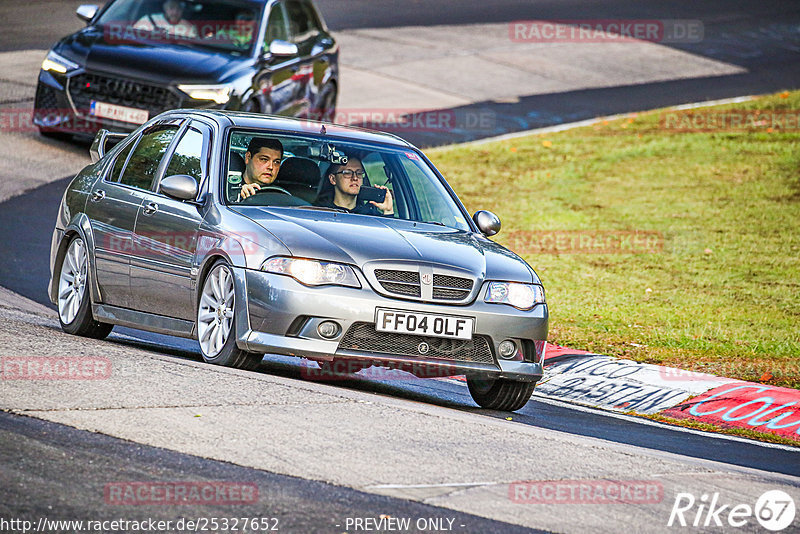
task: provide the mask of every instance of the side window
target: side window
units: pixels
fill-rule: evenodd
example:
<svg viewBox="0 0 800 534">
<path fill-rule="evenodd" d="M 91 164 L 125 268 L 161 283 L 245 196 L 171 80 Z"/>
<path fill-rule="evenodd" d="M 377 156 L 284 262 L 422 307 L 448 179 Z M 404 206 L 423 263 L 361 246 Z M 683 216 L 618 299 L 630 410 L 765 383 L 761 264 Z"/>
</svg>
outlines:
<svg viewBox="0 0 800 534">
<path fill-rule="evenodd" d="M 447 226 L 468 230 L 469 228 L 463 220 L 461 214 L 455 211 L 455 208 L 446 202 L 447 194 L 442 186 L 428 177 L 410 158 L 400 158 L 417 202 L 422 220 L 426 221 L 439 222 Z"/>
<path fill-rule="evenodd" d="M 106 177 L 107 181 L 114 182 L 119 181 L 122 172 L 131 150 L 136 144 L 136 140 L 133 140 L 118 154 L 114 163 L 111 173 Z"/>
<path fill-rule="evenodd" d="M 293 42 L 301 42 L 305 40 L 309 37 L 309 33 L 313 28 L 311 20 L 309 18 L 308 13 L 299 0 L 290 0 L 286 2 L 286 8 L 288 15 Z"/>
<path fill-rule="evenodd" d="M 193 128 L 189 128 L 180 140 L 166 169 L 165 176 L 177 175 L 178 174 L 191 176 L 200 184 L 202 177 L 202 165 L 201 165 L 203 149 L 203 133 Z"/>
<path fill-rule="evenodd" d="M 122 175 L 120 183 L 145 190 L 150 189 L 160 162 L 163 157 L 177 130 L 177 126 L 170 125 L 156 128 L 142 135 L 141 139 L 134 150 Z"/>
<path fill-rule="evenodd" d="M 319 20 L 317 12 L 312 5 L 308 0 L 302 0 L 302 3 L 307 15 L 309 22 L 309 28 L 316 33 L 322 32 L 322 25 L 320 20 Z"/>
<path fill-rule="evenodd" d="M 264 49 L 267 50 L 271 42 L 277 39 L 288 41 L 289 39 L 286 22 L 285 13 L 282 4 L 278 3 L 273 6 L 268 19 L 267 27 L 265 31 Z"/>
</svg>

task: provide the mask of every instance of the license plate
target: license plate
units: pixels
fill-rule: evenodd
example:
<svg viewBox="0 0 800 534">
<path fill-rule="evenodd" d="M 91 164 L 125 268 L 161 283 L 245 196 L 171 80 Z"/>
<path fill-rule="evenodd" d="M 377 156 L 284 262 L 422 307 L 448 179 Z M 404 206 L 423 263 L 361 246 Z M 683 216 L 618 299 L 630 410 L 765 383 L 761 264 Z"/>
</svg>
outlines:
<svg viewBox="0 0 800 534">
<path fill-rule="evenodd" d="M 415 335 L 470 340 L 474 330 L 474 318 L 470 317 L 444 315 L 385 309 L 377 309 L 376 318 L 376 331 L 399 333 Z"/>
<path fill-rule="evenodd" d="M 141 124 L 147 121 L 149 117 L 149 112 L 145 110 L 95 101 L 91 101 L 90 112 L 93 116 L 115 120 L 135 124 Z"/>
</svg>

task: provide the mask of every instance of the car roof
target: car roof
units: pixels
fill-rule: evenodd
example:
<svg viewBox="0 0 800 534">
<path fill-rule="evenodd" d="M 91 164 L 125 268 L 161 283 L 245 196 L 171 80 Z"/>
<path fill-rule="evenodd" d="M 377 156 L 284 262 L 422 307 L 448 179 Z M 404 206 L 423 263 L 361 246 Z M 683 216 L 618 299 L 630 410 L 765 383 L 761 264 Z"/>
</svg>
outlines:
<svg viewBox="0 0 800 534">
<path fill-rule="evenodd" d="M 215 122 L 222 128 L 232 128 L 265 129 L 281 131 L 286 133 L 311 134 L 317 135 L 324 132 L 326 136 L 345 138 L 350 140 L 384 144 L 398 147 L 415 148 L 411 143 L 393 134 L 349 126 L 344 126 L 307 119 L 225 110 L 208 110 L 182 109 L 167 112 L 163 115 L 180 114 L 186 116 L 202 116 Z"/>
</svg>

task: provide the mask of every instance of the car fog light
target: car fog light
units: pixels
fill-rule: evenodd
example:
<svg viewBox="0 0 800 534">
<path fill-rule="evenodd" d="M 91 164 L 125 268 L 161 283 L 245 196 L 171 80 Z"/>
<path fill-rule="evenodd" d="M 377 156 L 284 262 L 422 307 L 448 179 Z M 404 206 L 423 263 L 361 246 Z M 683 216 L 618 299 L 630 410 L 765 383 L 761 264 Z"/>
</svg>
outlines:
<svg viewBox="0 0 800 534">
<path fill-rule="evenodd" d="M 500 343 L 499 348 L 499 353 L 502 358 L 507 359 L 511 359 L 516 355 L 517 351 L 517 346 L 515 342 L 511 340 L 505 340 Z"/>
<path fill-rule="evenodd" d="M 325 321 L 318 324 L 317 330 L 320 336 L 324 338 L 329 339 L 336 337 L 340 333 L 340 328 L 338 324 L 332 321 Z"/>
</svg>

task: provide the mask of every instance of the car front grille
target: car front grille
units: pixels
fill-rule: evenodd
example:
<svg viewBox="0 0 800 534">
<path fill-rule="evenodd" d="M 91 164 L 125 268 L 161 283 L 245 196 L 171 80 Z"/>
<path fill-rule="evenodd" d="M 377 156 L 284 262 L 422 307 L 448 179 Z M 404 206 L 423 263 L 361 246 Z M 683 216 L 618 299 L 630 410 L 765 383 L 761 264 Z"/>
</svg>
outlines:
<svg viewBox="0 0 800 534">
<path fill-rule="evenodd" d="M 420 297 L 421 295 L 420 277 L 418 272 L 381 269 L 376 269 L 374 273 L 380 284 L 387 292 L 405 296 Z"/>
<path fill-rule="evenodd" d="M 381 287 L 388 293 L 400 296 L 421 298 L 420 272 L 384 269 L 375 269 L 374 274 Z M 472 279 L 440 274 L 433 274 L 432 300 L 437 301 L 447 301 L 456 302 L 465 300 L 470 294 L 474 283 Z"/>
<path fill-rule="evenodd" d="M 433 279 L 433 298 L 436 300 L 448 300 L 459 301 L 468 297 L 473 285 L 473 281 L 469 279 L 445 275 L 434 274 Z"/>
<path fill-rule="evenodd" d="M 492 364 L 494 360 L 490 346 L 489 340 L 486 336 L 476 335 L 470 340 L 451 339 L 384 332 L 380 332 L 375 329 L 374 324 L 363 322 L 356 322 L 347 331 L 339 345 L 339 349 L 344 350 L 384 353 L 421 358 Z M 421 343 L 427 344 L 427 351 L 423 354 L 419 349 Z"/>
<path fill-rule="evenodd" d="M 168 89 L 163 87 L 120 78 L 116 78 L 92 73 L 82 73 L 69 79 L 68 86 L 68 91 L 76 109 L 81 112 L 85 112 L 90 108 L 91 100 L 147 110 L 153 116 L 166 110 L 180 107 L 180 98 Z"/>
</svg>

